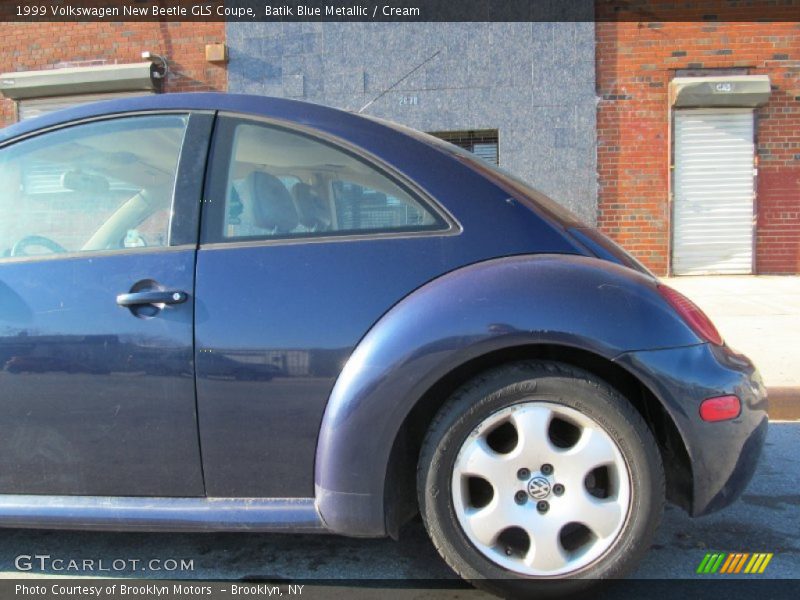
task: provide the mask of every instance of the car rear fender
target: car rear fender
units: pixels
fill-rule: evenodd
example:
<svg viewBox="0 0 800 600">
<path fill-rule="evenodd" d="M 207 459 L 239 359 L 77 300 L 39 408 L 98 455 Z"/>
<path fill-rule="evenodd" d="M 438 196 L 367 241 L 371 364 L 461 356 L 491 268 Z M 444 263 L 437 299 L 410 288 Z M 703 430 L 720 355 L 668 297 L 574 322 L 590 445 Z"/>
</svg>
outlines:
<svg viewBox="0 0 800 600">
<path fill-rule="evenodd" d="M 334 386 L 322 421 L 316 455 L 315 480 L 317 507 L 327 527 L 337 533 L 358 536 L 385 536 L 384 487 L 392 445 L 404 420 L 414 406 L 434 384 L 456 368 L 476 358 L 501 349 L 534 344 L 553 344 L 581 349 L 609 359 L 636 350 L 696 345 L 702 342 L 658 293 L 655 278 L 608 261 L 573 255 L 524 255 L 491 260 L 464 267 L 431 281 L 404 298 L 375 323 L 350 356 Z"/>
</svg>

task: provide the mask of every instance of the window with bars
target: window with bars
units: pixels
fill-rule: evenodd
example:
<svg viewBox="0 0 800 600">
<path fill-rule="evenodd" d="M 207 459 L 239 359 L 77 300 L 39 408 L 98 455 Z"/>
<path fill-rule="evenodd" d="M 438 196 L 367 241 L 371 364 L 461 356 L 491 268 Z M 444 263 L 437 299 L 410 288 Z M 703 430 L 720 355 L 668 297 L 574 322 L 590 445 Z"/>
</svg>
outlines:
<svg viewBox="0 0 800 600">
<path fill-rule="evenodd" d="M 490 163 L 495 165 L 499 165 L 499 145 L 498 130 L 494 129 L 486 130 L 455 131 L 445 132 L 430 132 L 430 134 L 469 151 Z"/>
</svg>

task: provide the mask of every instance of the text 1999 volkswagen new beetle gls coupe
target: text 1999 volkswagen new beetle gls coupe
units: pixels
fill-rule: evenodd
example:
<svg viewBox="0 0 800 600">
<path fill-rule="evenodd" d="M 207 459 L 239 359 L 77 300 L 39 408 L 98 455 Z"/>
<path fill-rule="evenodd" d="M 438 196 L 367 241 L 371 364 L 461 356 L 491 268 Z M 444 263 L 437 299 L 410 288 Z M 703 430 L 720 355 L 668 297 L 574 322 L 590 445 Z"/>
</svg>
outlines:
<svg viewBox="0 0 800 600">
<path fill-rule="evenodd" d="M 666 498 L 696 516 L 720 509 L 736 499 L 754 471 L 767 429 L 765 390 L 752 363 L 726 346 L 703 313 L 603 236 L 577 222 L 545 197 L 452 145 L 394 125 L 302 102 L 220 94 L 179 94 L 120 100 L 77 108 L 14 125 L 0 134 L 0 525 L 62 528 L 331 532 L 352 536 L 393 536 L 418 510 L 439 552 L 458 574 L 505 594 L 526 593 L 552 579 L 565 579 L 573 589 L 627 573 L 650 544 Z"/>
</svg>

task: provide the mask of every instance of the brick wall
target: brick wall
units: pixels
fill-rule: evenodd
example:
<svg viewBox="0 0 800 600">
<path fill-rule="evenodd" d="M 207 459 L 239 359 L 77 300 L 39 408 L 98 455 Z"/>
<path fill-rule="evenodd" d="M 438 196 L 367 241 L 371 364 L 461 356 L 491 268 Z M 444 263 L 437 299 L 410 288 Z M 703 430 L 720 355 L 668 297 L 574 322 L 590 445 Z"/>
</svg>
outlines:
<svg viewBox="0 0 800 600">
<path fill-rule="evenodd" d="M 774 89 L 769 103 L 757 111 L 757 149 L 758 155 L 756 267 L 758 273 L 800 273 L 800 25 L 796 22 L 775 23 L 739 22 L 599 22 L 596 27 L 596 59 L 598 94 L 598 166 L 599 178 L 598 223 L 601 229 L 622 244 L 658 274 L 665 274 L 668 269 L 670 208 L 668 202 L 670 144 L 668 86 L 677 69 L 745 67 L 748 74 L 769 74 Z"/>
<path fill-rule="evenodd" d="M 4 72 L 53 68 L 61 63 L 104 60 L 109 64 L 141 62 L 141 51 L 147 50 L 166 56 L 170 63 L 170 75 L 164 87 L 165 92 L 223 90 L 227 89 L 227 77 L 225 65 L 208 63 L 205 59 L 205 44 L 225 42 L 225 24 L 221 22 L 158 22 L 124 23 L 97 22 L 93 23 L 5 23 L 1 25 L 3 42 L 0 46 L 0 70 Z M 16 109 L 13 101 L 0 98 L 0 126 L 15 122 Z"/>
</svg>

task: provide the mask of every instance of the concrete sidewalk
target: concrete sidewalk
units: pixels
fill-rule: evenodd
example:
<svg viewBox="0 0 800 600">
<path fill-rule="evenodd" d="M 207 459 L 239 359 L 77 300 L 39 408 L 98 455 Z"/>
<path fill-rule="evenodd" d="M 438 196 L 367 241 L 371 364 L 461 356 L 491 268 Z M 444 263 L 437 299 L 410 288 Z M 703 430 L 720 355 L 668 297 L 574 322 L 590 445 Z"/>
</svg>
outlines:
<svg viewBox="0 0 800 600">
<path fill-rule="evenodd" d="M 758 367 L 770 392 L 770 417 L 777 419 L 800 419 L 800 276 L 695 276 L 689 277 L 665 278 L 664 282 L 689 297 L 710 316 L 729 345 L 750 357 Z"/>
</svg>

